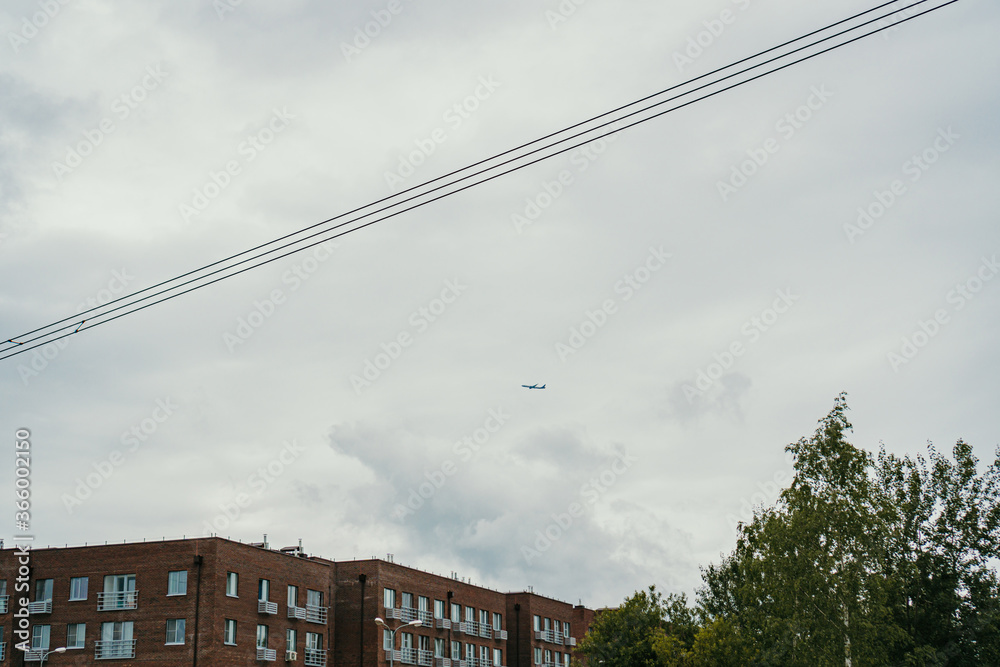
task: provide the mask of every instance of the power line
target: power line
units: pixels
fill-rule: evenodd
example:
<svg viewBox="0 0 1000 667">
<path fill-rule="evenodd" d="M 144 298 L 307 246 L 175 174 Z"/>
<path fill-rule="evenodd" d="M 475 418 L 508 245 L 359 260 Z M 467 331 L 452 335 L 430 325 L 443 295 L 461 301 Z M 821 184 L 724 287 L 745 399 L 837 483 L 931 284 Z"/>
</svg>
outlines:
<svg viewBox="0 0 1000 667">
<path fill-rule="evenodd" d="M 809 38 L 882 9 L 895 2 L 887 2 L 691 79 L 472 164 L 299 230 L 91 309 L 13 337 L 1 345 L 11 344 L 17 347 L 0 348 L 0 360 L 14 356 L 193 291 L 420 207 L 653 119 L 823 54 L 959 1 L 952 0 L 846 40 L 643 118 L 621 125 L 625 120 L 785 58 L 923 4 L 930 0 L 919 0 L 914 3 L 840 31 L 673 96 L 575 133 L 543 146 L 457 178 L 422 192 L 416 191 L 597 121 Z M 317 237 L 443 190 L 448 191 L 327 237 L 312 242 Z M 264 251 L 235 263 L 227 264 L 233 260 L 280 243 L 366 209 L 373 209 L 356 217 Z M 526 162 L 521 161 L 583 136 L 587 138 Z M 449 188 L 502 167 L 506 169 L 455 189 Z M 238 267 L 281 251 L 285 252 L 233 271 Z M 140 298 L 136 297 L 161 287 L 165 289 Z M 109 307 L 123 301 L 128 302 L 113 308 Z M 594 136 L 587 136 L 596 131 L 604 131 Z M 71 328 L 69 333 L 56 335 Z M 201 283 L 211 276 L 219 276 Z M 207 273 L 203 272 L 225 265 Z M 125 310 L 112 317 L 107 316 Z"/>
</svg>

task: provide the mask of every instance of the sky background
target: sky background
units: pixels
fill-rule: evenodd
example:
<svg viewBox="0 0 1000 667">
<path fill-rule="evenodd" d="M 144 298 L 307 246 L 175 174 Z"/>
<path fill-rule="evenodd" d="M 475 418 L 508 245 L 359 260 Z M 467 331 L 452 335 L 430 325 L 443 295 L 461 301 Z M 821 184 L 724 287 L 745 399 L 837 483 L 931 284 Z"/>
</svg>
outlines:
<svg viewBox="0 0 1000 667">
<path fill-rule="evenodd" d="M 347 236 L 323 253 L 305 252 L 0 364 L 0 432 L 11 447 L 18 427 L 32 430 L 33 531 L 41 545 L 217 534 L 284 547 L 302 539 L 306 551 L 334 559 L 381 557 L 504 590 L 525 589 L 593 607 L 613 605 L 649 583 L 674 592 L 695 590 L 701 567 L 734 548 L 734 523 L 755 503 L 772 502 L 792 471 L 782 448 L 813 431 L 840 392 L 847 392 L 855 445 L 914 455 L 964 439 L 988 462 L 998 446 L 999 224 L 1000 6 L 985 0 L 963 0 L 938 12 L 623 132 L 616 139 L 544 162 Z M 106 301 L 389 195 L 398 175 L 405 188 L 652 93 L 872 6 L 866 2 L 719 1 L 455 2 L 346 3 L 25 1 L 11 0 L 0 14 L 0 339 L 73 315 L 86 300 Z M 730 181 L 734 169 L 762 152 L 768 160 L 743 182 Z M 430 141 L 434 149 L 403 179 L 399 162 Z M 0 479 L 13 488 L 13 453 L 0 457 Z M 566 184 L 553 200 L 543 196 L 562 173 Z M 858 228 L 859 209 L 882 213 Z"/>
</svg>

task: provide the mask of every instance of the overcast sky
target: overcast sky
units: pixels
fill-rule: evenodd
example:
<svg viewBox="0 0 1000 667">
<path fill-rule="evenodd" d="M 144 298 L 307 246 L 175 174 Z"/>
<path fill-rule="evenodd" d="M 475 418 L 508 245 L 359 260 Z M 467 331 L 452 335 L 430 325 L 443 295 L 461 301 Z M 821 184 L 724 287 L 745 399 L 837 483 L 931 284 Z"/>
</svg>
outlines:
<svg viewBox="0 0 1000 667">
<path fill-rule="evenodd" d="M 811 433 L 845 390 L 857 446 L 914 455 L 964 439 L 987 461 L 1000 442 L 997 332 L 1000 328 L 1000 160 L 1000 7 L 986 0 L 963 0 L 938 12 L 623 132 L 616 139 L 546 161 L 303 253 L 67 339 L 68 343 L 0 361 L 0 431 L 11 448 L 19 426 L 32 432 L 33 531 L 42 545 L 217 534 L 284 547 L 302 538 L 306 551 L 336 559 L 383 557 L 509 591 L 525 588 L 596 608 L 654 583 L 669 591 L 693 591 L 703 566 L 735 546 L 734 524 L 756 502 L 772 502 L 791 471 L 782 447 Z M 376 0 L 361 2 L 11 0 L 0 13 L 0 339 L 13 336 L 314 223 L 683 81 L 872 6 L 875 2 L 802 3 L 789 0 L 432 2 Z M 13 486 L 12 455 L 0 455 L 0 474 Z"/>
</svg>

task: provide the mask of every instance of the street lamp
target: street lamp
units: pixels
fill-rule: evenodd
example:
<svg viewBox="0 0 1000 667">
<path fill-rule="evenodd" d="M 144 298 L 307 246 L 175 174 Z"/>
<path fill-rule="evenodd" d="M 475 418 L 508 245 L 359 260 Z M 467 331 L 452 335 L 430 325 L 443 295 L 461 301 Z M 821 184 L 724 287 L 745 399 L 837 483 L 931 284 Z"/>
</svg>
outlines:
<svg viewBox="0 0 1000 667">
<path fill-rule="evenodd" d="M 44 665 L 47 656 L 53 653 L 63 653 L 67 651 L 66 647 L 60 647 L 47 652 L 43 652 L 40 661 L 40 665 Z"/>
<path fill-rule="evenodd" d="M 419 627 L 422 625 L 422 621 L 418 619 L 409 622 L 399 627 L 394 630 L 389 628 L 385 621 L 380 617 L 375 617 L 375 623 L 390 632 L 390 667 L 393 667 L 394 657 L 395 635 L 398 630 L 408 627 Z"/>
</svg>

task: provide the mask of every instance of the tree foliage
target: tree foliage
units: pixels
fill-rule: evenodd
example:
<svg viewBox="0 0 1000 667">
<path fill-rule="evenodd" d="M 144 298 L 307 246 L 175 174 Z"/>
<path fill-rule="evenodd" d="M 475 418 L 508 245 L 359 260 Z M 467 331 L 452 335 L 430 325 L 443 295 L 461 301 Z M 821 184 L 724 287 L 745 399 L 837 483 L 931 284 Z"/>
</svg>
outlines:
<svg viewBox="0 0 1000 667">
<path fill-rule="evenodd" d="M 929 444 L 927 457 L 901 457 L 881 451 L 875 456 L 848 443 L 847 401 L 842 394 L 812 436 L 786 446 L 796 462 L 794 478 L 773 507 L 759 509 L 748 524 L 741 524 L 735 551 L 702 569 L 703 584 L 693 609 L 682 595 L 663 598 L 652 588 L 628 599 L 622 607 L 601 613 L 580 647 L 590 665 L 621 666 L 783 665 L 794 666 L 855 665 L 948 666 L 1000 665 L 1000 587 L 995 569 L 1000 548 L 1000 455 L 981 475 L 970 445 L 958 440 L 949 459 Z"/>
</svg>

